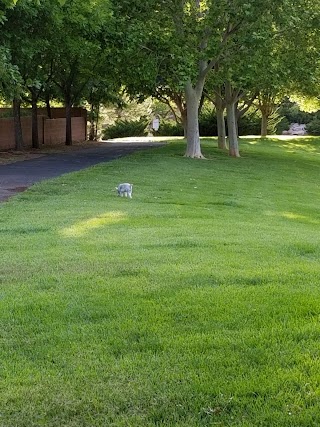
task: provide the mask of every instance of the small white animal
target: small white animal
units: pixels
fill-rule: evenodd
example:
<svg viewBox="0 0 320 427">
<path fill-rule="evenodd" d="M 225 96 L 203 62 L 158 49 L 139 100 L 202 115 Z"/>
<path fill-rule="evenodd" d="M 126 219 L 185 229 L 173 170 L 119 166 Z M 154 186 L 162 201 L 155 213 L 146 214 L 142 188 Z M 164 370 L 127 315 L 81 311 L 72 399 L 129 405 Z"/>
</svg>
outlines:
<svg viewBox="0 0 320 427">
<path fill-rule="evenodd" d="M 132 198 L 132 195 L 133 185 L 128 183 L 121 183 L 123 184 L 119 184 L 116 188 L 119 196 L 123 197 L 123 196 L 127 197 Z"/>
</svg>

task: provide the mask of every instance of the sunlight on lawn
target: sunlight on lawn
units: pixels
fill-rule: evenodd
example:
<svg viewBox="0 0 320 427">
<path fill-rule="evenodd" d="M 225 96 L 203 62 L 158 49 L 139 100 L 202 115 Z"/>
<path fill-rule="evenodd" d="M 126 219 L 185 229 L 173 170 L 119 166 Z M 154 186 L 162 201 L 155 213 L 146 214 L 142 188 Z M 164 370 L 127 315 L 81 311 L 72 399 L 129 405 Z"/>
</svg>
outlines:
<svg viewBox="0 0 320 427">
<path fill-rule="evenodd" d="M 246 135 L 248 136 L 241 136 L 241 139 L 245 141 L 249 145 L 257 145 L 264 140 L 268 143 L 268 141 L 276 144 L 281 148 L 285 148 L 290 152 L 294 152 L 299 149 L 310 153 L 319 154 L 319 146 L 318 141 L 315 137 L 308 135 L 303 136 L 291 135 L 268 135 L 267 137 L 253 136 Z"/>
<path fill-rule="evenodd" d="M 277 216 L 288 219 L 293 220 L 298 220 L 314 224 L 319 224 L 319 221 L 309 216 L 303 215 L 297 213 L 291 212 L 271 212 L 269 211 L 265 213 L 269 216 Z"/>
<path fill-rule="evenodd" d="M 266 137 L 262 137 L 259 135 L 241 135 L 240 139 L 245 140 L 250 139 L 254 139 L 254 141 L 249 141 L 249 144 L 256 144 L 260 141 L 259 140 L 269 139 L 282 141 L 287 140 L 291 140 L 311 138 L 308 136 L 286 135 L 267 135 Z"/>
<path fill-rule="evenodd" d="M 298 214 L 291 212 L 281 212 L 280 215 L 281 216 L 285 218 L 292 219 L 301 219 L 306 220 L 310 219 L 308 217 L 304 215 Z"/>
<path fill-rule="evenodd" d="M 300 143 L 300 144 L 296 142 L 295 143 L 291 142 L 286 142 L 288 143 L 284 144 L 284 147 L 288 148 L 292 150 L 301 149 L 310 152 L 317 152 L 317 148 L 311 145 L 307 142 L 303 143 Z"/>
<path fill-rule="evenodd" d="M 78 222 L 70 227 L 64 228 L 59 232 L 65 237 L 80 237 L 95 229 L 100 228 L 106 225 L 110 225 L 122 221 L 126 216 L 125 214 L 119 211 L 111 211 L 104 214 L 91 218 L 87 220 Z"/>
<path fill-rule="evenodd" d="M 315 151 L 315 147 L 311 144 L 316 144 L 316 146 L 318 146 L 318 142 L 317 138 L 309 135 L 300 136 L 296 135 L 270 135 L 265 138 L 272 140 L 282 142 L 284 142 L 284 146 L 306 149 L 304 148 L 309 147 L 313 149 L 310 151 Z"/>
<path fill-rule="evenodd" d="M 299 135 L 268 135 L 267 138 L 272 139 L 277 139 L 280 141 L 300 140 L 303 140 L 310 139 L 310 136 L 308 135 L 301 136 Z"/>
</svg>

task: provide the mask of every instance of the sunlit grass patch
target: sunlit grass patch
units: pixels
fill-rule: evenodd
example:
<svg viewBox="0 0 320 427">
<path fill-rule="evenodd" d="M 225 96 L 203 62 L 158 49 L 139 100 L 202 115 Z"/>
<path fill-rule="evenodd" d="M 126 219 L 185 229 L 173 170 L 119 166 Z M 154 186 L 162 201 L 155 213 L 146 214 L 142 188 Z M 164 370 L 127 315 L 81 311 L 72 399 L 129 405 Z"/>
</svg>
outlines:
<svg viewBox="0 0 320 427">
<path fill-rule="evenodd" d="M 314 217 L 313 217 L 309 215 L 303 215 L 299 213 L 291 212 L 282 212 L 276 211 L 276 212 L 269 211 L 265 213 L 267 214 L 265 215 L 272 216 L 278 216 L 278 217 L 294 221 L 310 223 L 311 224 L 320 224 L 320 219 L 316 213 Z"/>
<path fill-rule="evenodd" d="M 96 217 L 90 218 L 86 220 L 78 222 L 71 226 L 61 230 L 61 234 L 66 237 L 79 237 L 89 233 L 92 230 L 98 229 L 122 221 L 126 216 L 121 212 L 116 211 L 114 212 L 108 212 L 100 215 Z"/>
</svg>

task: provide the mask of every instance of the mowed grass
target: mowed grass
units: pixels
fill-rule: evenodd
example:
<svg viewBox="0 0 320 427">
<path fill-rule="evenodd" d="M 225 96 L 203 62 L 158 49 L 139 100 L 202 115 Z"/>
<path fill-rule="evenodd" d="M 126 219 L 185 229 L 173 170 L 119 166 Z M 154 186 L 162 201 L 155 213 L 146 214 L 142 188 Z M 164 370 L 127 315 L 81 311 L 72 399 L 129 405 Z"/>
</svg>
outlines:
<svg viewBox="0 0 320 427">
<path fill-rule="evenodd" d="M 183 141 L 147 151 L 36 185 L 0 206 L 0 380 L 0 427 L 62 426 L 72 427 L 223 426 L 306 426 L 320 426 L 320 254 L 319 237 L 320 215 L 319 191 L 320 139 L 302 138 L 285 140 L 244 138 L 241 142 L 241 159 L 233 159 L 217 150 L 215 140 L 203 141 L 204 161 L 185 159 Z M 118 198 L 114 189 L 118 182 L 134 183 L 133 199 Z"/>
</svg>

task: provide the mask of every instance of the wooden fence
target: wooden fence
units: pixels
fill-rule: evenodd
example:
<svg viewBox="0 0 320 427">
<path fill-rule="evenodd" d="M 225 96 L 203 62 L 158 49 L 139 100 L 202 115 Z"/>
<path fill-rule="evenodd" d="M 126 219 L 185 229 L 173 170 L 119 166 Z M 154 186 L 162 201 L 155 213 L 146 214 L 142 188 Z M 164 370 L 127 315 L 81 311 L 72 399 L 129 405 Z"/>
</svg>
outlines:
<svg viewBox="0 0 320 427">
<path fill-rule="evenodd" d="M 65 143 L 66 127 L 66 121 L 63 108 L 52 109 L 52 118 L 50 119 L 47 117 L 45 109 L 39 109 L 38 114 L 38 125 L 39 143 L 46 145 L 56 145 Z M 80 142 L 87 139 L 87 113 L 85 109 L 79 108 L 74 108 L 72 114 L 72 139 L 76 142 Z M 15 149 L 14 127 L 13 118 L 9 117 L 10 118 L 0 118 L 0 150 Z M 22 133 L 23 133 L 24 145 L 27 148 L 32 146 L 32 119 L 30 115 L 21 117 Z M 9 109 L 0 109 L 0 113 L 5 112 L 10 111 Z"/>
</svg>

